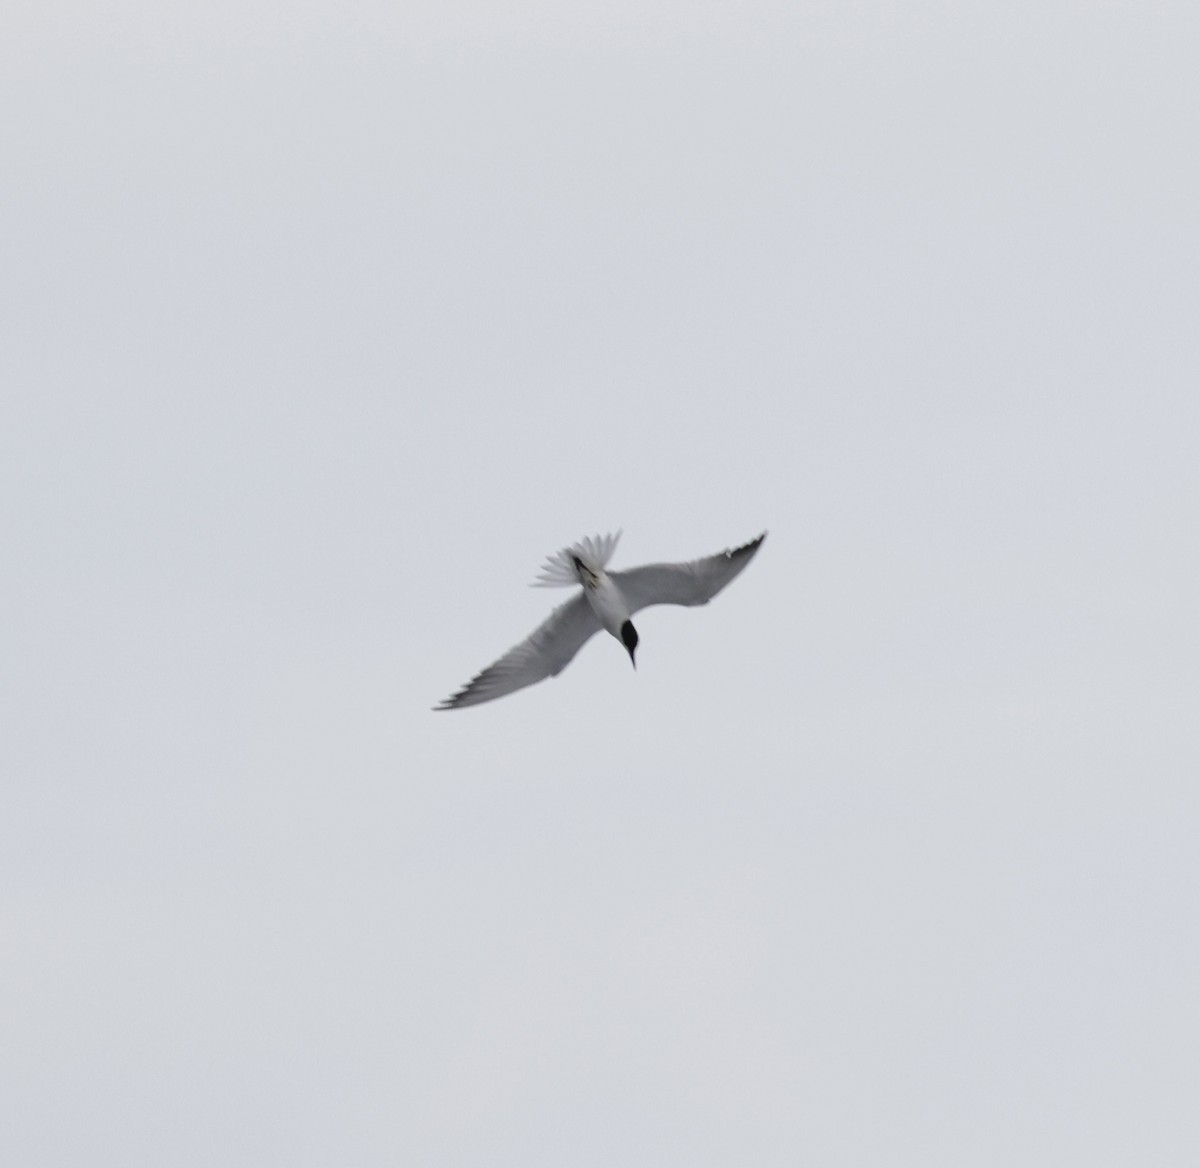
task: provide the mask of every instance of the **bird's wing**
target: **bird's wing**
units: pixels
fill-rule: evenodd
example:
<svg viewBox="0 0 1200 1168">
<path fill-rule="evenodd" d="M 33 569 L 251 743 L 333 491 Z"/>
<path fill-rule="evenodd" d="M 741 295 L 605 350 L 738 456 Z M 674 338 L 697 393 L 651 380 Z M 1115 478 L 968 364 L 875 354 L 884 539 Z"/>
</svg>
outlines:
<svg viewBox="0 0 1200 1168">
<path fill-rule="evenodd" d="M 603 627 L 581 591 L 576 597 L 560 606 L 526 639 L 480 673 L 456 693 L 441 702 L 435 709 L 450 709 L 468 706 L 496 699 L 560 673 L 588 639 Z"/>
<path fill-rule="evenodd" d="M 669 564 L 652 564 L 609 574 L 625 600 L 631 614 L 651 605 L 672 604 L 691 606 L 706 603 L 737 576 L 751 560 L 766 536 L 765 532 L 757 538 L 740 547 L 690 562 Z"/>
</svg>

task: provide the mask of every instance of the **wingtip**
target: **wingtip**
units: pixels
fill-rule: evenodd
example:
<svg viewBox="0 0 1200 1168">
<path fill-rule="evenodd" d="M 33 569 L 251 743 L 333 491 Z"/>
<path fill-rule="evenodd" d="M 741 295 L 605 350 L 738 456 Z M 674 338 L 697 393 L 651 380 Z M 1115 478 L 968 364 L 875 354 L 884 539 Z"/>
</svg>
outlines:
<svg viewBox="0 0 1200 1168">
<path fill-rule="evenodd" d="M 726 551 L 726 556 L 732 558 L 753 555 L 761 545 L 768 533 L 765 529 L 760 535 L 744 544 Z"/>
</svg>

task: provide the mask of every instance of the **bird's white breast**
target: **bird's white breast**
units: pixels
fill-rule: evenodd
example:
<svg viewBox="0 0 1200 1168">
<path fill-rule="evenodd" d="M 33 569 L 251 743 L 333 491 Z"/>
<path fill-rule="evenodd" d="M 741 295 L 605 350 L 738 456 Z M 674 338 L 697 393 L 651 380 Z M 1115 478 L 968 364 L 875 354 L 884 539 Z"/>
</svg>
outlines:
<svg viewBox="0 0 1200 1168">
<path fill-rule="evenodd" d="M 630 616 L 627 605 L 617 586 L 604 571 L 597 573 L 595 586 L 585 582 L 584 593 L 589 603 L 606 630 L 620 641 L 621 637 L 620 629 L 622 625 Z"/>
</svg>

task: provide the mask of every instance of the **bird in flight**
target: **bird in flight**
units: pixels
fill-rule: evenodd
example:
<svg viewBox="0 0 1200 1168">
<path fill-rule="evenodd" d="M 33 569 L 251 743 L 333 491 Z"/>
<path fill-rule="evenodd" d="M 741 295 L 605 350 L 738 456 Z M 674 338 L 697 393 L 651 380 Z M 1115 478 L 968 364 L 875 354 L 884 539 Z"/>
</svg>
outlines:
<svg viewBox="0 0 1200 1168">
<path fill-rule="evenodd" d="M 620 533 L 583 539 L 549 557 L 534 587 L 583 587 L 573 598 L 557 608 L 531 635 L 434 708 L 440 710 L 455 709 L 494 700 L 561 673 L 588 639 L 603 628 L 624 645 L 636 669 L 635 651 L 640 639 L 630 617 L 642 609 L 659 603 L 692 606 L 707 603 L 745 568 L 766 537 L 766 532 L 742 546 L 690 562 L 650 564 L 622 571 L 605 570 L 620 537 Z"/>
</svg>

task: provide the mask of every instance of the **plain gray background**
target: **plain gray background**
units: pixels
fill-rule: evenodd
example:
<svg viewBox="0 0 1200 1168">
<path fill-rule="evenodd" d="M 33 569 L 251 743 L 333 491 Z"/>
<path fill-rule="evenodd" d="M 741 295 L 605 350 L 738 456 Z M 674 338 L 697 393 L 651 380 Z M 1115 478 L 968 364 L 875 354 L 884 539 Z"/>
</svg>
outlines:
<svg viewBox="0 0 1200 1168">
<path fill-rule="evenodd" d="M 0 40 L 3 718 L 0 829 L 0 1160 L 37 1165 L 1193 1165 L 1200 1156 L 1199 450 L 1200 446 L 1200 19 L 1193 4 L 347 3 L 18 3 L 6 6 Z M 637 673 L 611 638 L 596 638 L 560 678 L 480 709 L 434 715 L 429 708 L 527 633 L 563 595 L 527 589 L 545 555 L 582 535 L 625 528 L 614 566 L 707 554 L 771 530 L 753 565 L 707 609 L 645 612 Z"/>
</svg>

